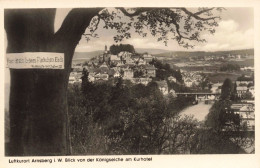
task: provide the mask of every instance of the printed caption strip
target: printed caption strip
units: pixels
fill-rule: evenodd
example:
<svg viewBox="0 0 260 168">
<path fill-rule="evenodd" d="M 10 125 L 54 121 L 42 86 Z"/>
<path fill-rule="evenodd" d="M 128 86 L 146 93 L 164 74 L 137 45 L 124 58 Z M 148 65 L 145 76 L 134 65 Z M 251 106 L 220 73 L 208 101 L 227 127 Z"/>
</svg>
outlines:
<svg viewBox="0 0 260 168">
<path fill-rule="evenodd" d="M 41 52 L 26 52 L 24 53 L 10 53 L 6 54 L 6 62 L 7 68 L 14 69 L 64 69 L 64 53 Z"/>
</svg>

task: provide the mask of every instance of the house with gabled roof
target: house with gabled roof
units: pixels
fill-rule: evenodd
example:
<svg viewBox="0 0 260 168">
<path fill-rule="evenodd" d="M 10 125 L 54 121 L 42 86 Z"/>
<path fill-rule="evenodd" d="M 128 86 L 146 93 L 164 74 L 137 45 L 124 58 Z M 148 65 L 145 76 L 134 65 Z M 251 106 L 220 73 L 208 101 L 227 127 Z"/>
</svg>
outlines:
<svg viewBox="0 0 260 168">
<path fill-rule="evenodd" d="M 240 97 L 245 93 L 246 93 L 248 89 L 247 86 L 237 86 L 236 88 L 238 97 Z"/>
<path fill-rule="evenodd" d="M 76 80 L 75 76 L 69 76 L 69 84 L 74 84 Z"/>
<path fill-rule="evenodd" d="M 122 52 L 118 53 L 118 56 L 123 60 L 125 60 L 127 58 L 131 58 L 132 54 L 132 53 L 125 51 L 120 51 Z"/>
<path fill-rule="evenodd" d="M 139 57 L 136 61 L 137 64 L 140 65 L 146 65 L 147 63 L 144 59 Z"/>
<path fill-rule="evenodd" d="M 120 70 L 119 72 L 118 70 L 116 71 L 115 72 L 113 77 L 117 78 L 121 76 Z"/>
<path fill-rule="evenodd" d="M 187 78 L 184 80 L 185 86 L 190 87 L 192 86 L 193 82 L 190 78 Z"/>
<path fill-rule="evenodd" d="M 146 62 L 148 62 L 152 61 L 153 57 L 152 55 L 148 54 L 144 54 L 143 57 Z"/>
<path fill-rule="evenodd" d="M 145 73 L 147 77 L 156 77 L 156 68 L 152 65 L 145 65 L 145 69 L 146 73 Z"/>
<path fill-rule="evenodd" d="M 252 85 L 253 83 L 253 81 L 251 80 L 246 80 L 248 81 L 245 80 L 241 81 L 237 80 L 236 83 L 237 86 L 246 86 L 251 83 Z"/>
<path fill-rule="evenodd" d="M 115 64 L 116 65 L 121 62 L 122 62 L 120 58 L 121 57 L 119 57 L 116 55 L 111 55 L 110 59 L 111 63 Z"/>
<path fill-rule="evenodd" d="M 103 80 L 108 80 L 109 76 L 108 74 L 104 74 L 99 73 L 95 74 L 94 78 L 95 76 L 95 81 L 100 80 L 100 79 Z"/>
<path fill-rule="evenodd" d="M 235 112 L 234 113 L 234 114 L 238 114 L 240 118 L 240 126 L 246 126 L 246 128 L 250 130 L 254 128 L 255 126 L 255 109 L 254 104 L 250 103 L 245 103 L 241 104 L 232 104 L 231 107 L 231 111 Z"/>
</svg>

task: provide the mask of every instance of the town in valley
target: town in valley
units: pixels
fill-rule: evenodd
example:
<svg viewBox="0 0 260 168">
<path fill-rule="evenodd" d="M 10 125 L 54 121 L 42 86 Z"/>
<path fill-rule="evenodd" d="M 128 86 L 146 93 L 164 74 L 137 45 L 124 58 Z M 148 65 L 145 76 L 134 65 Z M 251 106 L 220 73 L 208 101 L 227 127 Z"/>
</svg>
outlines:
<svg viewBox="0 0 260 168">
<path fill-rule="evenodd" d="M 149 50 L 140 52 L 133 50 L 134 46 L 121 44 L 112 46 L 109 48 L 106 44 L 103 51 L 99 51 L 90 53 L 75 53 L 69 78 L 69 87 L 78 86 L 82 86 L 83 75 L 87 76 L 88 82 L 94 85 L 107 85 L 116 86 L 119 78 L 123 81 L 123 86 L 128 87 L 136 85 L 140 85 L 147 86 L 153 82 L 164 97 L 172 97 L 176 99 L 179 97 L 189 97 L 191 101 L 179 114 L 183 117 L 182 113 L 193 117 L 202 123 L 210 116 L 209 112 L 215 102 L 220 100 L 223 95 L 221 92 L 224 88 L 225 82 L 232 85 L 232 93 L 225 98 L 229 101 L 229 105 L 225 107 L 225 113 L 234 115 L 238 118 L 238 122 L 234 123 L 233 119 L 226 119 L 221 128 L 222 132 L 232 131 L 247 132 L 248 138 L 252 140 L 252 132 L 254 135 L 255 125 L 255 105 L 254 98 L 255 94 L 254 85 L 254 53 L 253 49 L 227 51 L 207 52 L 177 52 L 149 53 Z M 245 152 L 250 154 L 255 148 L 251 146 L 249 147 L 242 147 Z M 124 50 L 122 46 L 132 46 L 131 50 Z M 117 46 L 119 51 L 109 51 Z M 189 154 L 189 151 L 182 151 Z"/>
</svg>

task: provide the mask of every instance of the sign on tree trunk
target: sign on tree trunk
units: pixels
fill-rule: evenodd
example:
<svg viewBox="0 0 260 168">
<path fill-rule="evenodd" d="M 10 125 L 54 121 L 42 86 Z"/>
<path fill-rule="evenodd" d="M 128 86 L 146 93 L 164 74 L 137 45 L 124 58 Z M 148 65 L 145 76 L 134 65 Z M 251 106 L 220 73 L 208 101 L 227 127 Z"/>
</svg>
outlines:
<svg viewBox="0 0 260 168">
<path fill-rule="evenodd" d="M 6 54 L 6 63 L 8 68 L 15 69 L 64 69 L 64 54 L 60 53 L 42 52 L 28 52 L 24 53 L 12 53 Z"/>
</svg>

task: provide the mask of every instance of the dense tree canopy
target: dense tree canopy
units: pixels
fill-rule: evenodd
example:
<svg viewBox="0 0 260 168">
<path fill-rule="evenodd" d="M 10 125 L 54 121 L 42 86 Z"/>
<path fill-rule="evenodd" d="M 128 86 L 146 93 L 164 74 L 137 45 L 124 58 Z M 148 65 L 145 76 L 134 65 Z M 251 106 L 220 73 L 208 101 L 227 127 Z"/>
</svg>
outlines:
<svg viewBox="0 0 260 168">
<path fill-rule="evenodd" d="M 226 65 L 222 65 L 220 68 L 220 71 L 240 71 L 240 66 L 237 64 L 224 64 Z"/>
<path fill-rule="evenodd" d="M 225 80 L 221 88 L 221 99 L 225 100 L 226 99 L 230 99 L 233 92 L 234 87 L 232 81 L 228 78 L 226 79 Z"/>
<path fill-rule="evenodd" d="M 122 44 L 118 45 L 112 44 L 114 45 L 110 46 L 110 50 L 111 54 L 112 54 L 116 55 L 122 51 L 126 51 L 131 53 L 135 53 L 135 50 L 133 45 L 127 44 Z"/>
<path fill-rule="evenodd" d="M 240 122 L 239 117 L 240 116 L 230 111 L 231 101 L 224 100 L 220 100 L 220 101 L 215 102 L 213 106 L 211 108 L 208 115 L 207 114 L 206 125 L 218 131 L 222 130 L 226 125 L 227 127 L 227 123 L 231 123 L 236 125 L 238 126 Z"/>
<path fill-rule="evenodd" d="M 128 86 L 123 84 L 122 79 L 118 78 L 115 85 L 111 85 L 107 83 L 94 84 L 85 80 L 80 87 L 76 85 L 69 86 L 69 92 L 68 96 L 69 104 L 69 114 L 71 123 L 70 127 L 71 129 L 73 154 L 147 154 L 174 153 L 179 153 L 178 149 L 183 147 L 190 148 L 188 144 L 194 134 L 198 123 L 191 118 L 181 118 L 177 117 L 179 112 L 184 108 L 191 103 L 192 99 L 189 97 L 182 97 L 176 98 L 163 96 L 155 82 L 152 82 L 145 86 L 141 84 Z M 91 134 L 96 134 L 93 138 Z"/>
<path fill-rule="evenodd" d="M 156 78 L 160 80 L 165 80 L 169 77 L 171 76 L 175 77 L 178 82 L 182 82 L 182 76 L 180 70 L 176 70 L 172 68 L 171 68 L 170 64 L 166 63 L 162 63 L 161 61 L 157 59 L 153 59 L 150 63 L 152 66 L 153 64 L 156 69 Z"/>
</svg>

